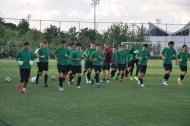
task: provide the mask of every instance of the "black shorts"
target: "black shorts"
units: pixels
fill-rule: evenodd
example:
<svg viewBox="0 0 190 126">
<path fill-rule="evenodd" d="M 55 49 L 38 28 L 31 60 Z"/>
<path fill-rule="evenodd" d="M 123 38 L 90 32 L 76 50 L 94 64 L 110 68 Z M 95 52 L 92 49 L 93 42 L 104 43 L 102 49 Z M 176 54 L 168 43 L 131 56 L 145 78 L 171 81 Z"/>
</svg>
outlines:
<svg viewBox="0 0 190 126">
<path fill-rule="evenodd" d="M 118 64 L 118 66 L 117 66 L 119 71 L 125 71 L 126 67 L 126 65 L 124 64 Z"/>
<path fill-rule="evenodd" d="M 48 71 L 49 66 L 48 63 L 49 62 L 39 62 L 39 72 Z"/>
<path fill-rule="evenodd" d="M 61 73 L 66 74 L 67 72 L 67 65 L 61 65 L 57 64 L 57 68 L 59 73 Z"/>
<path fill-rule="evenodd" d="M 72 71 L 73 65 L 69 64 L 71 65 L 67 65 L 67 73 L 71 71 Z"/>
<path fill-rule="evenodd" d="M 180 70 L 183 72 L 187 72 L 187 66 L 184 66 L 180 65 Z"/>
<path fill-rule="evenodd" d="M 87 61 L 85 63 L 85 69 L 90 69 L 88 68 L 93 69 L 93 62 Z"/>
<path fill-rule="evenodd" d="M 145 75 L 147 68 L 147 66 L 145 65 L 139 65 L 139 71 L 140 73 L 144 73 Z"/>
<path fill-rule="evenodd" d="M 20 83 L 28 83 L 31 71 L 30 67 L 29 69 L 26 69 L 20 68 L 20 79 L 21 77 Z"/>
<path fill-rule="evenodd" d="M 165 71 L 169 71 L 172 72 L 172 64 L 163 64 L 164 69 Z"/>
<path fill-rule="evenodd" d="M 117 65 L 116 64 L 112 64 L 111 68 L 117 70 Z"/>
<path fill-rule="evenodd" d="M 82 72 L 82 69 L 81 65 L 73 65 L 72 68 L 73 66 L 72 71 L 73 74 L 80 73 Z"/>
<path fill-rule="evenodd" d="M 134 66 L 135 63 L 137 67 L 138 65 L 139 60 L 131 60 L 131 65 L 130 63 L 131 67 L 135 67 Z"/>
<path fill-rule="evenodd" d="M 104 70 L 110 70 L 110 63 L 108 62 L 104 62 L 102 68 Z"/>
<path fill-rule="evenodd" d="M 102 66 L 98 65 L 94 65 L 94 70 L 95 72 L 99 72 L 99 74 L 102 70 Z"/>
</svg>

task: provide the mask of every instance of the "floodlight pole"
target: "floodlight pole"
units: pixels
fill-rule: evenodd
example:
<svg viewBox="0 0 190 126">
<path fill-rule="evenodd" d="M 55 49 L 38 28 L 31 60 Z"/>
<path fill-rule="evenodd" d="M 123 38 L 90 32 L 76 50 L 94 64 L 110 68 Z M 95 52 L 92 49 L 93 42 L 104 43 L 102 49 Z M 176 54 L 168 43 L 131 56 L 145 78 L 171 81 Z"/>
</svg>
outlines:
<svg viewBox="0 0 190 126">
<path fill-rule="evenodd" d="M 97 27 L 96 26 L 96 10 L 97 4 L 98 6 L 100 1 L 98 0 L 92 0 L 92 5 L 94 8 L 94 29 L 95 31 Z"/>
</svg>

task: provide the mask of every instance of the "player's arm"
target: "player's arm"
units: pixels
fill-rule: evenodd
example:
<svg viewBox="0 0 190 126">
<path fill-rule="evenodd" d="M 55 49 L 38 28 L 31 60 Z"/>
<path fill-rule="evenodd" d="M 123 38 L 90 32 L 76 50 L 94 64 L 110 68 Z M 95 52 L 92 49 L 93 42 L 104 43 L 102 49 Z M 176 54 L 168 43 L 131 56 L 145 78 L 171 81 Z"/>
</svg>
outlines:
<svg viewBox="0 0 190 126">
<path fill-rule="evenodd" d="M 37 55 L 39 58 L 45 58 L 45 55 L 41 55 L 41 49 L 39 49 Z"/>
<path fill-rule="evenodd" d="M 136 59 L 141 60 L 142 60 L 142 56 L 141 58 L 139 54 L 140 53 L 136 54 Z"/>
<path fill-rule="evenodd" d="M 174 49 L 174 55 L 173 56 L 176 61 L 176 66 L 178 64 L 178 60 L 177 53 Z"/>
<path fill-rule="evenodd" d="M 165 50 L 164 48 L 160 54 L 160 56 L 162 59 L 166 59 L 165 55 L 164 57 Z"/>
<path fill-rule="evenodd" d="M 90 57 L 91 60 L 95 61 L 99 60 L 98 59 L 94 57 L 94 52 Z"/>
</svg>

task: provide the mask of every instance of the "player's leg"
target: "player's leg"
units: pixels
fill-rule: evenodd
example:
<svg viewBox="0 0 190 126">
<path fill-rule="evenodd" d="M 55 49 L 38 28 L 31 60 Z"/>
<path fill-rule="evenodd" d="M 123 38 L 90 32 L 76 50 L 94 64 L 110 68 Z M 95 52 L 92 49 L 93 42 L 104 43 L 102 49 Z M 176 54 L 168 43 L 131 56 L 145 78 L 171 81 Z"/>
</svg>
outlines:
<svg viewBox="0 0 190 126">
<path fill-rule="evenodd" d="M 165 74 L 164 73 L 163 83 L 161 83 L 165 86 L 168 86 L 167 82 L 170 76 L 172 69 L 172 65 L 168 64 L 164 64 Z"/>
<path fill-rule="evenodd" d="M 101 67 L 99 66 L 94 66 L 95 74 L 94 78 L 96 81 L 97 88 L 100 88 L 99 76 Z"/>
<path fill-rule="evenodd" d="M 17 88 L 19 91 L 22 87 L 23 82 L 24 84 L 25 74 L 24 69 L 20 68 L 20 81 L 18 85 L 17 84 Z"/>
<path fill-rule="evenodd" d="M 44 68 L 43 66 L 44 74 L 44 87 L 48 87 L 48 82 L 47 84 L 48 78 L 48 68 L 49 70 L 48 66 L 49 68 L 48 63 L 47 61 L 45 64 L 44 62 Z"/>
<path fill-rule="evenodd" d="M 40 83 L 39 82 L 39 77 L 42 76 L 43 68 L 43 63 L 39 62 L 38 65 L 38 69 L 36 79 L 36 84 Z"/>
<path fill-rule="evenodd" d="M 137 80 L 138 80 L 138 76 L 137 78 L 139 70 L 138 60 L 135 60 L 136 70 L 136 71 L 134 79 Z"/>
<path fill-rule="evenodd" d="M 178 83 L 179 85 L 183 85 L 183 83 L 182 83 L 184 79 L 187 72 L 187 66 L 180 66 L 181 72 L 181 73 L 178 79 Z"/>
<path fill-rule="evenodd" d="M 80 64 L 78 67 L 77 65 L 77 71 L 76 71 L 78 75 L 77 84 L 77 88 L 82 88 L 80 86 L 81 80 L 81 76 L 82 68 Z"/>
<path fill-rule="evenodd" d="M 116 80 L 119 80 L 119 76 L 121 75 L 121 69 L 122 71 L 121 66 L 121 64 L 118 64 L 118 72 L 116 78 Z"/>
<path fill-rule="evenodd" d="M 107 63 L 104 62 L 102 67 L 103 73 L 103 78 L 102 82 L 105 82 L 106 80 L 106 67 Z"/>
<path fill-rule="evenodd" d="M 93 64 L 93 62 L 91 62 L 87 61 L 86 63 L 87 71 L 86 82 L 87 84 L 91 84 L 91 75 Z"/>
<path fill-rule="evenodd" d="M 130 76 L 130 80 L 131 80 L 135 79 L 133 77 L 133 73 L 135 61 L 133 60 L 132 59 L 131 63 Z"/>
<path fill-rule="evenodd" d="M 22 93 L 22 94 L 26 94 L 27 93 L 26 90 L 28 83 L 31 71 L 31 69 L 25 69 L 25 73 L 24 71 L 25 75 L 23 88 Z"/>
<path fill-rule="evenodd" d="M 114 79 L 116 71 L 116 65 L 114 64 L 112 64 L 111 73 L 111 78 Z"/>
</svg>

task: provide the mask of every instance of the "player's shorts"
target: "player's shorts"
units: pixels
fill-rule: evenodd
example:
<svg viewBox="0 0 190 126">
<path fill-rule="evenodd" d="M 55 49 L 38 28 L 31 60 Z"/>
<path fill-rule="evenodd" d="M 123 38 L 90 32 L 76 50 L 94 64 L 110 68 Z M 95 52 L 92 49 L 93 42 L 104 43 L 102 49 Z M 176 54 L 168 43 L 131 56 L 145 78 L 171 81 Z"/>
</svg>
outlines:
<svg viewBox="0 0 190 126">
<path fill-rule="evenodd" d="M 66 74 L 67 72 L 67 65 L 61 65 L 57 64 L 57 68 L 59 73 L 61 73 Z"/>
<path fill-rule="evenodd" d="M 184 66 L 180 65 L 180 70 L 183 72 L 187 72 L 187 66 Z"/>
<path fill-rule="evenodd" d="M 112 64 L 111 68 L 117 70 L 117 65 L 116 64 Z"/>
<path fill-rule="evenodd" d="M 81 65 L 72 65 L 73 69 L 72 67 L 72 72 L 73 74 L 80 73 L 82 72 L 82 68 Z"/>
<path fill-rule="evenodd" d="M 117 67 L 119 71 L 125 71 L 126 67 L 126 65 L 124 64 L 118 64 L 118 66 Z"/>
<path fill-rule="evenodd" d="M 49 66 L 48 63 L 49 62 L 39 62 L 39 72 L 48 71 Z"/>
<path fill-rule="evenodd" d="M 99 72 L 99 74 L 102 70 L 102 66 L 98 65 L 94 65 L 94 70 L 95 72 Z"/>
<path fill-rule="evenodd" d="M 172 72 L 172 64 L 163 64 L 164 69 L 165 71 L 169 71 Z"/>
<path fill-rule="evenodd" d="M 90 69 L 88 68 L 93 69 L 93 62 L 87 61 L 85 63 L 85 69 Z"/>
<path fill-rule="evenodd" d="M 134 66 L 134 64 L 138 65 L 139 60 L 131 60 L 131 66 Z"/>
<path fill-rule="evenodd" d="M 68 66 L 67 64 L 67 73 L 71 71 L 72 71 L 73 65 L 69 64 Z"/>
<path fill-rule="evenodd" d="M 21 79 L 20 82 L 23 83 L 28 83 L 31 71 L 31 69 L 26 69 L 20 68 L 20 75 Z"/>
<path fill-rule="evenodd" d="M 139 65 L 139 69 L 140 73 L 144 73 L 145 75 L 147 68 L 147 66 L 145 65 Z"/>
<path fill-rule="evenodd" d="M 104 70 L 110 70 L 110 63 L 106 62 L 104 62 L 102 68 Z"/>
</svg>

